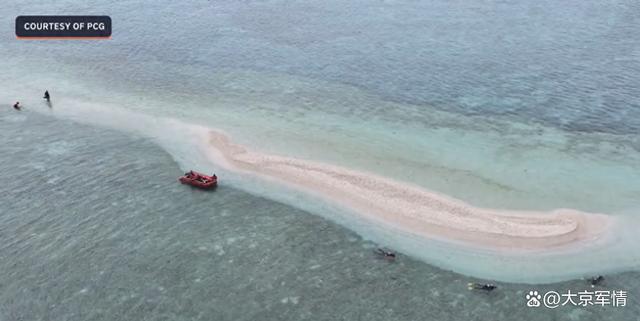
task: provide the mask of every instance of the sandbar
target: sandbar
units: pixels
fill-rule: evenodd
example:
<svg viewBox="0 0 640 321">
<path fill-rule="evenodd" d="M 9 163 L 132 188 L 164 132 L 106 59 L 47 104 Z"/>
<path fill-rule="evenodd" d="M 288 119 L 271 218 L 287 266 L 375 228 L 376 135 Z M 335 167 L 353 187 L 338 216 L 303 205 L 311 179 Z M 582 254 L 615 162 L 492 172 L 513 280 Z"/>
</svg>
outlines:
<svg viewBox="0 0 640 321">
<path fill-rule="evenodd" d="M 225 165 L 228 169 L 247 173 L 278 181 L 298 189 L 304 190 L 348 208 L 368 219 L 423 237 L 500 251 L 542 251 L 584 244 L 601 239 L 610 229 L 613 218 L 607 215 L 583 212 L 571 209 L 558 209 L 546 212 L 536 211 L 516 211 L 475 207 L 460 200 L 409 183 L 401 182 L 374 174 L 319 162 L 282 156 L 261 153 L 232 142 L 227 134 L 213 130 L 207 130 L 204 139 L 213 161 Z"/>
</svg>

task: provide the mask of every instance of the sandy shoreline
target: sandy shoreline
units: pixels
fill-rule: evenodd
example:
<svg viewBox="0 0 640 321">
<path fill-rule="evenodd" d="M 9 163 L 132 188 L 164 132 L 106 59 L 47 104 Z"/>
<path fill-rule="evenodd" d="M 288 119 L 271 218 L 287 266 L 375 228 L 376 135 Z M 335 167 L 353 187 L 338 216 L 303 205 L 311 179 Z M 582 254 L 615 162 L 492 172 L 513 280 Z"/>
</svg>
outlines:
<svg viewBox="0 0 640 321">
<path fill-rule="evenodd" d="M 502 251 L 545 250 L 579 245 L 602 238 L 610 228 L 612 219 L 605 215 L 588 213 L 567 209 L 560 209 L 548 212 L 494 210 L 474 207 L 459 200 L 409 184 L 397 182 L 380 176 L 316 162 L 255 152 L 233 143 L 224 133 L 206 130 L 205 139 L 208 156 L 233 170 L 246 172 L 282 182 L 293 187 L 307 191 L 345 206 L 370 219 L 427 238 L 432 238 Z"/>
</svg>

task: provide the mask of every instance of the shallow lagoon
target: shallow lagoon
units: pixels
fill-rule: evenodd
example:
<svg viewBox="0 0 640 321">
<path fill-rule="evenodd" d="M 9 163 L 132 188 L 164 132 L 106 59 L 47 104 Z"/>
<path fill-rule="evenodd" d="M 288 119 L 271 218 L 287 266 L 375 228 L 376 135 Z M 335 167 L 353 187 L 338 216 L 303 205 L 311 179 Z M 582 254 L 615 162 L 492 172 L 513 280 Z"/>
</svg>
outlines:
<svg viewBox="0 0 640 321">
<path fill-rule="evenodd" d="M 468 279 L 406 258 L 394 266 L 371 264 L 370 243 L 329 221 L 337 221 L 370 239 L 366 229 L 340 219 L 335 208 L 320 204 L 307 205 L 305 197 L 234 177 L 215 201 L 174 186 L 175 175 L 186 167 L 203 166 L 173 134 L 149 125 L 130 135 L 127 113 L 97 121 L 110 128 L 125 129 L 126 134 L 67 123 L 66 118 L 90 125 L 92 109 L 111 111 L 111 107 L 225 129 L 243 143 L 279 153 L 314 159 L 384 174 L 454 196 L 480 206 L 540 209 L 570 207 L 607 213 L 636 222 L 640 187 L 638 126 L 639 40 L 637 35 L 638 5 L 635 1 L 595 2 L 503 2 L 387 1 L 373 2 L 312 1 L 291 3 L 282 11 L 282 1 L 228 1 L 156 2 L 142 6 L 135 2 L 2 2 L 3 24 L 11 27 L 15 15 L 59 11 L 71 14 L 110 14 L 117 23 L 113 39 L 106 42 L 18 42 L 11 33 L 0 34 L 0 99 L 6 103 L 20 98 L 27 110 L 49 113 L 38 98 L 44 87 L 52 91 L 55 118 L 29 113 L 18 115 L 3 112 L 3 183 L 3 232 L 3 256 L 12 259 L 2 300 L 3 318 L 79 318 L 110 318 L 99 313 L 154 310 L 153 319 L 171 313 L 196 318 L 219 313 L 221 319 L 257 318 L 255 313 L 271 313 L 292 319 L 336 317 L 326 305 L 339 306 L 349 318 L 414 319 L 432 315 L 440 319 L 481 316 L 496 311 L 504 317 L 527 313 L 521 300 L 528 286 L 500 284 L 504 291 L 494 296 L 476 296 L 463 289 Z M 245 207 L 215 223 L 215 240 L 203 245 L 202 269 L 209 273 L 212 267 L 240 281 L 257 270 L 265 251 L 240 242 L 250 262 L 242 268 L 219 267 L 216 244 L 222 247 L 235 235 L 281 236 L 283 230 L 269 230 L 272 226 L 310 224 L 285 239 L 274 239 L 268 251 L 287 249 L 276 258 L 294 266 L 306 261 L 289 254 L 298 242 L 312 242 L 304 250 L 306 256 L 317 250 L 312 267 L 331 257 L 333 265 L 320 279 L 348 285 L 341 289 L 325 287 L 324 295 L 307 296 L 283 289 L 261 297 L 255 287 L 229 281 L 203 282 L 203 276 L 179 268 L 198 261 L 195 255 L 166 265 L 176 279 L 187 275 L 236 297 L 222 296 L 220 308 L 199 299 L 214 296 L 211 288 L 190 296 L 197 286 L 156 285 L 143 271 L 149 268 L 154 276 L 167 272 L 158 257 L 191 254 L 201 222 L 188 222 L 196 212 L 208 217 L 229 204 Z M 541 275 L 566 275 L 571 269 L 638 270 L 636 225 L 629 224 L 623 245 L 555 265 L 558 269 L 538 269 Z M 452 259 L 444 249 L 426 261 L 467 273 L 504 274 L 490 258 L 474 266 L 478 254 L 469 253 L 465 260 Z M 562 319 L 630 319 L 638 313 L 633 307 L 621 310 L 559 309 L 525 317 L 547 319 L 551 313 Z M 92 289 L 85 283 L 95 272 L 69 274 L 69 267 L 82 261 L 109 267 L 114 275 Z M 14 179 L 16 166 L 47 176 L 47 185 L 30 186 Z M 79 185 L 72 180 L 74 168 L 98 172 L 112 187 L 90 182 Z M 607 289 L 638 289 L 632 273 L 607 277 Z M 156 187 L 136 191 L 126 175 L 151 171 L 163 169 L 144 183 Z M 115 220 L 115 215 L 60 215 L 69 208 L 95 213 L 126 212 L 138 225 Z M 371 268 L 385 274 L 402 266 L 401 285 L 378 274 L 359 280 Z M 45 234 L 41 244 L 23 232 L 58 225 L 58 234 Z M 102 311 L 76 299 L 112 297 Z M 323 239 L 311 226 L 325 224 L 341 235 Z M 105 256 L 81 254 L 85 236 Z M 226 222 L 241 217 L 261 223 L 245 231 L 240 222 Z M 132 285 L 135 278 L 146 284 L 120 291 L 107 284 Z M 362 265 L 345 274 L 343 257 Z M 184 211 L 184 207 L 195 202 L 218 202 Z M 582 288 L 580 281 L 548 286 Z M 110 237 L 122 242 L 110 248 L 101 239 Z M 388 245 L 389 236 L 379 232 L 375 239 Z M 364 310 L 346 302 L 365 299 Z M 92 225 L 90 236 L 72 233 Z M 245 299 L 250 309 L 230 309 Z M 330 255 L 342 238 L 339 248 L 349 254 Z M 219 228 L 226 223 L 234 227 L 228 235 Z M 136 252 L 121 252 L 126 247 L 145 246 Z M 263 262 L 270 266 L 280 266 L 275 257 Z M 267 281 L 256 288 L 277 289 Z M 159 219 L 167 226 L 145 226 Z M 297 279 L 298 269 L 282 278 Z M 261 220 L 243 213 L 259 211 Z M 50 190 L 56 191 L 56 197 L 41 197 Z M 142 267 L 127 267 L 128 262 L 140 262 Z M 38 295 L 27 295 L 26 284 Z M 314 288 L 303 282 L 300 291 Z M 294 204 L 305 212 L 282 204 Z"/>
<path fill-rule="evenodd" d="M 542 285 L 497 283 L 500 289 L 490 294 L 468 291 L 465 284 L 476 279 L 436 268 L 401 254 L 397 262 L 391 264 L 373 255 L 375 244 L 336 224 L 313 214 L 223 185 L 211 194 L 178 185 L 174 180 L 181 170 L 169 155 L 148 140 L 28 112 L 20 114 L 3 112 L 0 116 L 1 155 L 10 155 L 1 164 L 0 211 L 0 320 L 128 320 L 132 319 L 239 320 L 410 320 L 427 319 L 446 320 L 473 319 L 512 320 L 516 318 L 531 320 L 633 320 L 640 311 L 634 300 L 639 278 L 637 272 L 608 275 L 601 289 L 627 289 L 630 297 L 628 307 L 561 307 L 554 310 L 526 308 L 524 295 L 531 289 L 565 291 L 590 289 L 584 280 Z"/>
</svg>

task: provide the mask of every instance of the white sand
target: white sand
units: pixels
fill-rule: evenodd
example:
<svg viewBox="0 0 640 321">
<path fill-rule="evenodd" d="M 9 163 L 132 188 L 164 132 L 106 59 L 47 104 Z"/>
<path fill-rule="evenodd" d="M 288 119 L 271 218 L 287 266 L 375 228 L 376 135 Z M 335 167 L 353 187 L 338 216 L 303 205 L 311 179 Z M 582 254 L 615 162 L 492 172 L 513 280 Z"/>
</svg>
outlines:
<svg viewBox="0 0 640 321">
<path fill-rule="evenodd" d="M 544 250 L 581 244 L 601 238 L 610 229 L 612 218 L 606 215 L 586 213 L 574 210 L 560 209 L 550 212 L 512 211 L 477 208 L 458 200 L 409 184 L 395 181 L 369 173 L 355 171 L 340 167 L 311 161 L 258 153 L 232 143 L 225 134 L 213 131 L 207 131 L 209 157 L 233 170 L 245 172 L 280 181 L 296 188 L 305 190 L 345 206 L 368 218 L 426 238 L 432 238 L 498 250 Z"/>
</svg>

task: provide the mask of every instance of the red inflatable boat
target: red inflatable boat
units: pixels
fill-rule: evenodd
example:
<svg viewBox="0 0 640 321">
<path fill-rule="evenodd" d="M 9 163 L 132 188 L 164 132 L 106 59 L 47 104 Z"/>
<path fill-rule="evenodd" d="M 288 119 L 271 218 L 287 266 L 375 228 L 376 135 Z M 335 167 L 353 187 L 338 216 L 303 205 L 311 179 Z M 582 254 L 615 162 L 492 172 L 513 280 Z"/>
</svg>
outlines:
<svg viewBox="0 0 640 321">
<path fill-rule="evenodd" d="M 188 184 L 197 187 L 205 189 L 209 189 L 217 186 L 217 177 L 215 174 L 212 176 L 205 175 L 194 171 L 191 171 L 186 173 L 178 179 L 183 184 Z"/>
</svg>

